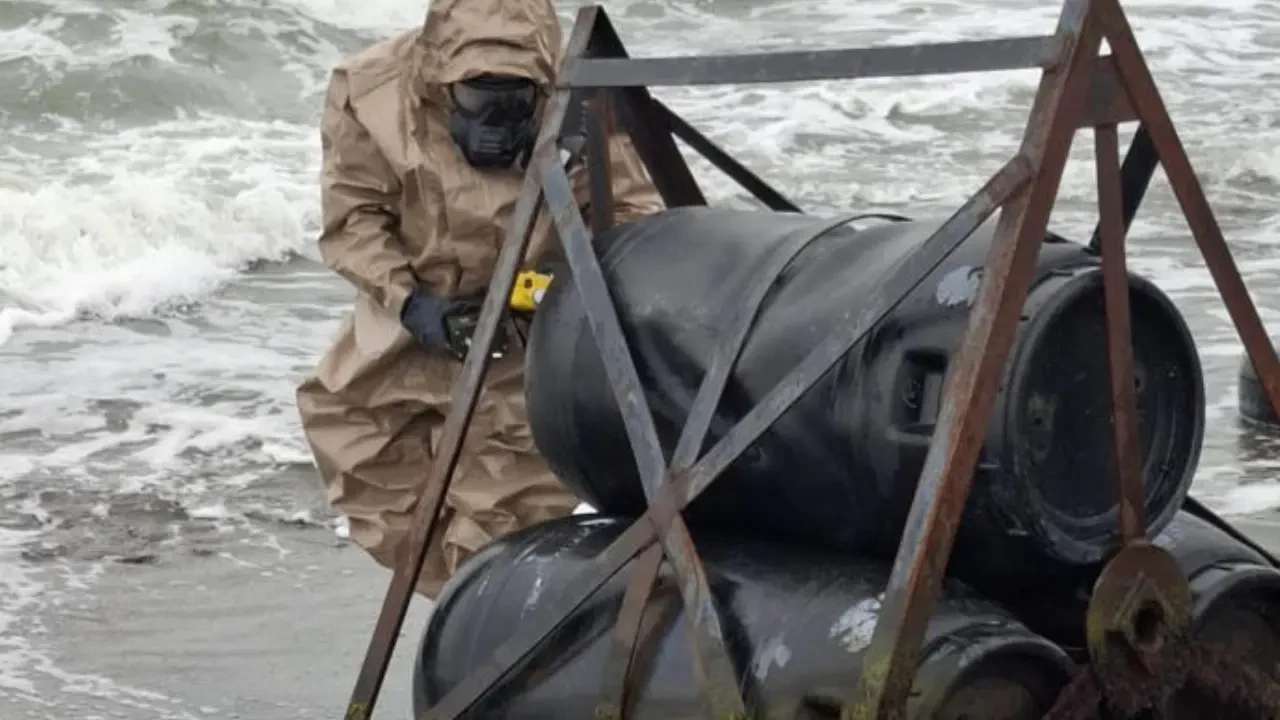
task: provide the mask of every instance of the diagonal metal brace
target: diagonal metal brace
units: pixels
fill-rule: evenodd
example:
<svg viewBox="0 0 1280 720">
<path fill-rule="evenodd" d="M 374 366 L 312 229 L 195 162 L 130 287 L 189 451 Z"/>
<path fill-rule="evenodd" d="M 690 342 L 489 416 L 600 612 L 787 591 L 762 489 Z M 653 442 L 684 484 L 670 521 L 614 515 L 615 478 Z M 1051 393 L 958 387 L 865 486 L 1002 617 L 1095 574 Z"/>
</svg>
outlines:
<svg viewBox="0 0 1280 720">
<path fill-rule="evenodd" d="M 725 324 L 726 331 L 720 338 L 687 416 L 671 460 L 671 472 L 683 476 L 697 458 L 727 383 L 766 297 L 778 279 L 800 253 L 829 232 L 859 218 L 860 214 L 839 217 L 817 229 L 798 232 L 781 244 L 761 261 L 755 271 L 752 285 L 745 290 L 745 295 Z"/>
<path fill-rule="evenodd" d="M 690 124 L 661 101 L 653 100 L 653 107 L 664 126 L 668 128 L 673 135 L 682 140 L 772 210 L 784 212 L 801 212 L 800 207 L 787 198 L 779 191 L 731 156 Z"/>
<path fill-rule="evenodd" d="M 657 496 L 665 478 L 664 457 L 653 421 L 615 310 L 564 169 L 554 159 L 544 155 L 537 160 L 547 204 L 560 238 L 575 287 L 580 293 L 587 320 L 600 351 L 624 421 L 647 499 L 652 502 Z M 722 624 L 705 573 L 683 520 L 677 513 L 659 539 L 675 573 L 693 628 L 695 670 L 702 676 L 705 691 L 717 718 L 734 717 L 745 713 L 746 707 L 738 688 L 739 676 L 725 646 Z"/>
</svg>

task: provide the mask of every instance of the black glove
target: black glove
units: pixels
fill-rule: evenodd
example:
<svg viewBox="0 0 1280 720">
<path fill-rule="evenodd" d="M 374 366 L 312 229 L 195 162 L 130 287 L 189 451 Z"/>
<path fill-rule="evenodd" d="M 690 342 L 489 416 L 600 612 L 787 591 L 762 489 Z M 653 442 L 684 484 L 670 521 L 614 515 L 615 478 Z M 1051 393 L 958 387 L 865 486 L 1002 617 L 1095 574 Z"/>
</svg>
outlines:
<svg viewBox="0 0 1280 720">
<path fill-rule="evenodd" d="M 445 318 L 450 312 L 452 305 L 450 300 L 439 298 L 431 294 L 425 288 L 419 287 L 413 290 L 403 305 L 400 319 L 403 327 L 415 340 L 426 347 L 450 350 L 450 340 Z"/>
<path fill-rule="evenodd" d="M 418 287 L 412 292 L 402 308 L 401 323 L 408 333 L 422 346 L 446 351 L 459 361 L 464 360 L 468 352 L 484 298 L 483 294 L 459 298 L 443 299 L 433 295 L 424 288 Z M 494 349 L 494 357 L 501 357 L 507 351 L 507 340 L 504 332 L 498 332 Z"/>
</svg>

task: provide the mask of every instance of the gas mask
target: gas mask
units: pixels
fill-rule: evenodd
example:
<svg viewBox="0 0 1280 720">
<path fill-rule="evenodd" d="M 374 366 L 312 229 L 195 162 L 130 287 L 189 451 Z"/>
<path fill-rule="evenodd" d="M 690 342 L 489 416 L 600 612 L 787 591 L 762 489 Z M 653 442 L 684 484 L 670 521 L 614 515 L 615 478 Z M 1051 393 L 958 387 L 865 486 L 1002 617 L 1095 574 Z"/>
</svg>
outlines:
<svg viewBox="0 0 1280 720">
<path fill-rule="evenodd" d="M 450 136 L 468 162 L 477 169 L 503 169 L 527 165 L 535 142 L 535 103 L 538 89 L 530 79 L 515 77 L 486 75 L 450 85 L 450 91 L 453 101 L 453 109 L 450 120 Z"/>
</svg>

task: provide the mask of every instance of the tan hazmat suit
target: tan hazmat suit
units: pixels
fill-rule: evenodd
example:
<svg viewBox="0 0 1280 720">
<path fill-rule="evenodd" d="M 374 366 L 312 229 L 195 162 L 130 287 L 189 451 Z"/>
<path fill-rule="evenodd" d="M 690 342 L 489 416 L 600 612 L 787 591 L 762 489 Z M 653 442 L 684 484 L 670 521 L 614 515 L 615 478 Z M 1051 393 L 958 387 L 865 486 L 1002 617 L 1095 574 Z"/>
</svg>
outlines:
<svg viewBox="0 0 1280 720">
<path fill-rule="evenodd" d="M 399 312 L 410 291 L 420 282 L 444 297 L 485 291 L 524 177 L 522 171 L 477 171 L 468 164 L 448 135 L 450 101 L 446 84 L 488 72 L 532 77 L 548 93 L 561 60 L 562 32 L 549 0 L 434 0 L 422 28 L 379 43 L 343 61 L 334 69 L 323 104 L 322 233 L 318 243 L 324 263 L 358 288 L 354 310 L 315 372 L 296 390 L 301 422 L 333 507 L 349 518 L 351 537 L 383 566 L 395 566 L 451 402 L 451 393 L 463 365 L 445 353 L 420 346 L 400 327 Z M 523 395 L 523 348 L 515 343 L 504 357 L 491 363 L 432 546 L 416 589 L 431 599 L 465 558 L 492 539 L 529 525 L 571 513 L 579 502 L 555 478 L 533 447 Z M 615 216 L 618 222 L 662 210 L 661 201 L 628 138 L 619 133 L 610 139 Z M 531 264 L 557 242 L 546 211 L 540 213 L 526 261 Z M 580 164 L 570 178 L 584 213 L 588 195 L 586 173 Z"/>
</svg>

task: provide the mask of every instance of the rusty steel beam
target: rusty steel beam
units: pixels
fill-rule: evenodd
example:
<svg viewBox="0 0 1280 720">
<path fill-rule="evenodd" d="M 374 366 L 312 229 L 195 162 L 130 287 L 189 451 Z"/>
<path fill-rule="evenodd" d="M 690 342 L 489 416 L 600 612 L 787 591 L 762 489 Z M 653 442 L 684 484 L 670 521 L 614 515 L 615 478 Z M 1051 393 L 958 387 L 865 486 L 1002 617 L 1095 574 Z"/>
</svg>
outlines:
<svg viewBox="0 0 1280 720">
<path fill-rule="evenodd" d="M 706 198 L 670 132 L 665 129 L 661 119 L 654 110 L 654 99 L 647 88 L 640 86 L 630 86 L 613 90 L 614 98 L 625 127 L 662 198 L 668 207 L 707 205 Z M 606 59 L 612 62 L 630 62 L 627 51 L 606 13 L 601 9 L 598 14 L 592 40 L 587 54 L 589 58 Z M 574 70 L 566 67 L 567 73 Z"/>
<path fill-rule="evenodd" d="M 1139 124 L 1120 169 L 1121 180 L 1123 228 L 1126 234 L 1131 227 L 1159 164 L 1158 155 L 1145 125 Z M 1101 224 L 1096 224 L 1088 247 L 1091 252 L 1101 253 Z M 1114 57 L 1111 64 L 1114 66 Z"/>
<path fill-rule="evenodd" d="M 421 493 L 416 503 L 409 534 L 397 550 L 397 561 L 352 695 L 343 720 L 365 720 L 371 716 L 422 567 L 428 547 L 434 538 L 445 496 L 452 482 L 466 429 L 470 424 L 484 376 L 488 368 L 497 327 L 505 315 L 521 257 L 527 248 L 539 207 L 535 200 L 518 205 L 513 216 L 513 234 L 521 238 L 519 242 L 505 244 L 498 258 L 493 280 L 482 307 L 460 380 L 455 386 L 450 409 Z"/>
<path fill-rule="evenodd" d="M 1024 136 L 1021 151 L 1038 160 L 1038 174 L 1031 187 L 1003 208 L 963 344 L 948 375 L 943 403 L 911 508 L 854 699 L 843 711 L 844 720 L 901 720 L 911 687 L 920 645 L 939 592 L 981 447 L 1000 372 L 1008 353 L 1079 119 L 1084 112 L 1101 38 L 1100 26 L 1091 10 L 1092 0 L 1065 0 L 1058 32 L 1074 38 L 1067 63 L 1043 75 Z"/>
<path fill-rule="evenodd" d="M 462 446 L 491 357 L 498 326 L 506 314 L 519 267 L 530 240 L 542 199 L 537 173 L 527 173 L 507 230 L 506 240 L 497 258 L 494 273 L 487 291 L 459 381 L 455 386 L 449 411 L 410 524 L 410 532 L 398 549 L 398 559 L 343 720 L 366 720 L 371 718 L 429 546 L 435 536 L 445 495 L 453 479 Z M 545 108 L 537 145 L 552 152 L 568 108 L 569 93 L 564 92 Z M 598 10 L 585 7 L 568 42 L 568 66 L 586 48 Z"/>
<path fill-rule="evenodd" d="M 606 662 L 600 701 L 597 705 L 595 716 L 598 720 L 621 720 L 625 717 L 630 697 L 628 680 L 634 667 L 638 648 L 643 630 L 643 621 L 659 576 L 664 556 L 660 544 L 653 544 L 638 557 L 631 571 L 632 576 L 624 594 L 614 625 L 610 654 Z"/>
<path fill-rule="evenodd" d="M 895 46 L 883 46 L 847 49 L 726 55 L 620 59 L 591 58 L 564 74 L 559 82 L 561 87 L 643 87 L 794 82 L 970 73 L 1053 67 L 1062 59 L 1065 44 L 1062 35 Z"/>
<path fill-rule="evenodd" d="M 638 375 L 595 253 L 590 242 L 565 171 L 556 161 L 543 160 L 540 169 L 545 199 L 562 244 L 571 275 L 615 395 L 638 468 L 645 496 L 652 504 L 662 491 L 667 474 L 664 455 Z M 722 622 L 696 549 L 681 515 L 673 513 L 658 537 L 675 573 L 693 629 L 695 667 L 716 717 L 733 717 L 746 712 L 739 688 L 740 677 L 725 645 Z"/>
<path fill-rule="evenodd" d="M 618 91 L 618 103 L 625 114 L 631 119 L 629 133 L 637 151 L 665 204 L 668 208 L 689 206 L 707 205 L 706 197 L 669 131 L 665 129 L 658 114 L 654 108 L 653 100 L 646 90 L 628 88 Z"/>
<path fill-rule="evenodd" d="M 1280 360 L 1240 274 L 1215 216 L 1210 206 L 1123 11 L 1116 0 L 1100 0 L 1107 38 L 1118 68 L 1143 124 L 1149 131 L 1172 190 L 1185 216 L 1207 266 L 1273 408 L 1280 412 Z"/>
<path fill-rule="evenodd" d="M 693 149 L 749 192 L 771 210 L 783 212 L 801 212 L 800 208 L 781 193 L 714 143 L 661 101 L 653 100 L 654 108 L 661 117 L 665 127 L 674 135 L 685 142 Z"/>
<path fill-rule="evenodd" d="M 614 205 L 612 189 L 613 183 L 610 152 L 608 139 L 614 132 L 612 104 L 608 91 L 591 91 L 588 96 L 589 100 L 583 114 L 586 133 L 586 151 L 588 166 L 588 179 L 592 233 L 597 236 L 613 226 Z"/>
<path fill-rule="evenodd" d="M 1095 129 L 1095 149 L 1106 333 L 1113 430 L 1113 461 L 1119 489 L 1119 535 L 1124 544 L 1146 537 L 1145 501 L 1134 376 L 1129 284 L 1126 269 L 1126 245 L 1123 219 L 1118 136 L 1116 125 L 1104 125 Z"/>
</svg>

